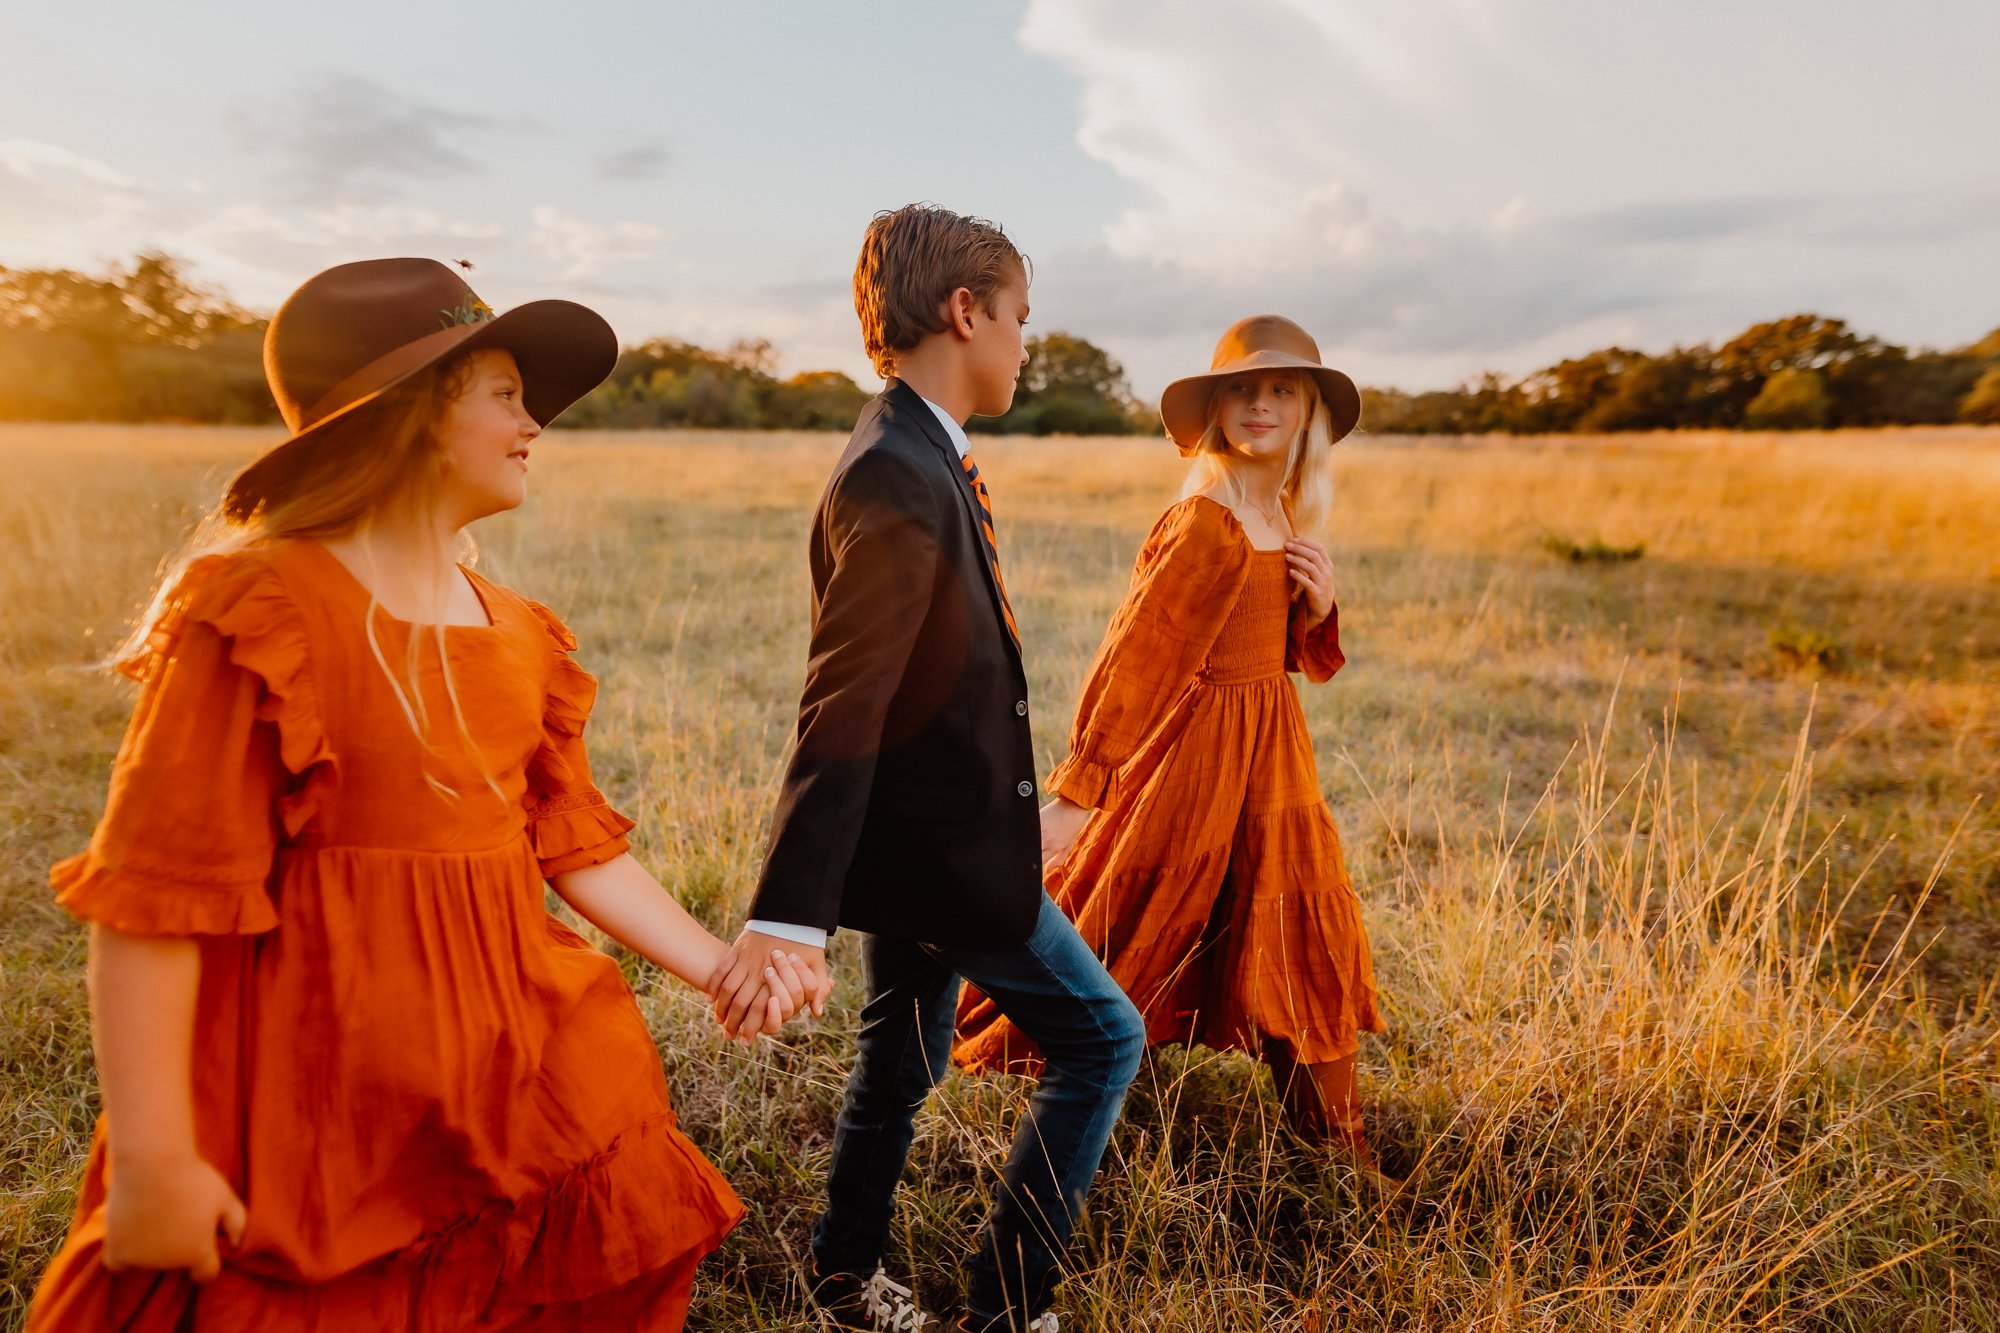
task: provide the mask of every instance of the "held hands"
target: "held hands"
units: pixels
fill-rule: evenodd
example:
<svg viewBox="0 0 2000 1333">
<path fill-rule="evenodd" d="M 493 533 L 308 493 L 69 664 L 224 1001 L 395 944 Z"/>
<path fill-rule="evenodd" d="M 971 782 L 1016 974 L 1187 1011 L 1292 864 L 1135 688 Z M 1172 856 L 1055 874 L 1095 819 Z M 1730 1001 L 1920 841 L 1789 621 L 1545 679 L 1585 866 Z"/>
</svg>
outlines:
<svg viewBox="0 0 2000 1333">
<path fill-rule="evenodd" d="M 247 1222 L 246 1207 L 217 1170 L 191 1151 L 158 1155 L 112 1156 L 108 1182 L 103 1264 L 110 1272 L 130 1268 L 170 1270 L 186 1269 L 194 1283 L 206 1282 L 218 1276 L 221 1264 L 218 1231 L 233 1248 L 241 1242 Z"/>
<path fill-rule="evenodd" d="M 1307 606 L 1307 629 L 1315 628 L 1331 614 L 1336 601 L 1331 560 L 1323 543 L 1309 539 L 1294 538 L 1286 543 L 1284 548 L 1290 574 L 1299 587 Z"/>
<path fill-rule="evenodd" d="M 823 950 L 746 929 L 725 953 L 705 985 L 716 1019 L 730 1037 L 747 1046 L 763 1033 L 775 1034 L 803 1005 L 809 1005 L 815 1017 L 822 1015 L 832 985 Z"/>
<path fill-rule="evenodd" d="M 1056 869 L 1064 863 L 1091 814 L 1090 809 L 1076 804 L 1061 796 L 1056 796 L 1040 809 L 1041 849 L 1044 872 Z"/>
</svg>

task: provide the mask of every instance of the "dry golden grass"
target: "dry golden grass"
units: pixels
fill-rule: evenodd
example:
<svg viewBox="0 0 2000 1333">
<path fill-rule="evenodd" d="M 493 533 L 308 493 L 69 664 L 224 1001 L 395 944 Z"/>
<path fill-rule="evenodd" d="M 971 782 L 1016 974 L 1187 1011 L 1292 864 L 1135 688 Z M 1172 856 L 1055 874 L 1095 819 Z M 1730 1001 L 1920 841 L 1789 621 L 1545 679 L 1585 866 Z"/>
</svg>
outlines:
<svg viewBox="0 0 2000 1333">
<path fill-rule="evenodd" d="M 1906 431 L 1832 436 L 1679 436 L 1486 442 L 1358 440 L 1343 448 L 1337 563 L 1350 668 L 1303 696 L 1373 932 L 1390 1031 L 1362 1052 L 1375 1132 L 1414 1189 L 1395 1206 L 1372 1200 L 1337 1159 L 1302 1151 L 1274 1127 L 1270 1091 L 1241 1058 L 1168 1050 L 1150 1060 L 1120 1128 L 1062 1306 L 1075 1326 L 1112 1329 L 2000 1329 L 2000 1105 L 1994 965 L 2000 914 L 2000 433 Z M 642 826 L 641 856 L 719 930 L 739 917 L 788 737 L 804 648 L 806 515 L 839 441 L 828 436 L 560 436 L 538 452 L 534 501 L 481 534 L 490 571 L 563 611 L 604 684 L 591 735 L 605 785 Z M 115 682 L 75 669 L 112 642 L 195 509 L 259 442 L 256 432 L 19 426 L 2 430 L 0 709 L 0 1122 L 0 1327 L 14 1326 L 28 1286 L 62 1231 L 94 1105 L 78 932 L 46 901 L 45 866 L 86 838 L 128 699 Z M 830 1020 L 747 1057 L 715 1041 L 687 992 L 630 963 L 687 1123 L 752 1204 L 753 1218 L 703 1270 L 694 1328 L 810 1328 L 787 1281 L 813 1210 L 858 990 L 849 948 Z M 1144 527 L 1175 490 L 1180 468 L 1163 444 L 1128 439 L 981 442 L 1030 661 L 1043 770 L 1061 753 L 1068 711 Z M 951 1080 L 923 1121 L 893 1260 L 942 1296 L 1024 1094 L 1012 1080 Z M 1644 551 L 1630 562 L 1557 557 L 1595 545 Z"/>
</svg>

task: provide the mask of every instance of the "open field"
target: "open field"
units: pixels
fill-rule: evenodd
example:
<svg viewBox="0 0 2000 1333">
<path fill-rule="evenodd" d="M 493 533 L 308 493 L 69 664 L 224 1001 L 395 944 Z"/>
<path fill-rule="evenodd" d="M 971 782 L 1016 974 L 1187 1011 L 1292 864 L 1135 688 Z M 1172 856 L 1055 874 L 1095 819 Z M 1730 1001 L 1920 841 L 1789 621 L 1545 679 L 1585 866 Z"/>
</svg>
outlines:
<svg viewBox="0 0 2000 1333">
<path fill-rule="evenodd" d="M 1159 1053 L 1128 1104 L 1061 1309 L 1081 1329 L 2000 1329 L 2000 432 L 1912 431 L 1824 436 L 1697 436 L 1343 445 L 1336 559 L 1349 668 L 1303 698 L 1372 933 L 1389 1032 L 1363 1045 L 1364 1090 L 1386 1165 L 1416 1176 L 1411 1200 L 1386 1207 L 1275 1128 L 1275 1099 L 1250 1063 L 1200 1051 Z M 806 516 L 839 440 L 825 435 L 558 435 L 539 449 L 529 511 L 485 525 L 484 567 L 565 614 L 602 682 L 592 750 L 607 791 L 640 824 L 639 855 L 718 931 L 738 923 L 784 754 L 803 663 Z M 64 1225 L 94 1109 L 79 931 L 47 901 L 45 868 L 87 838 L 129 698 L 116 680 L 77 669 L 115 641 L 154 569 L 259 433 L 167 428 L 3 427 L 0 441 L 0 925 L 0 1329 L 10 1329 Z M 711 1035 L 696 996 L 631 963 L 685 1122 L 750 1203 L 753 1217 L 703 1269 L 692 1328 L 809 1329 L 788 1282 L 812 1216 L 859 988 L 852 950 L 836 944 L 836 1005 L 825 1024 L 746 1054 Z M 1062 754 L 1069 709 L 1145 527 L 1178 486 L 1179 461 L 1158 441 L 979 440 L 1029 660 L 1043 772 Z M 1025 1096 L 1020 1083 L 952 1079 L 922 1121 L 892 1262 L 941 1295 Z"/>
</svg>

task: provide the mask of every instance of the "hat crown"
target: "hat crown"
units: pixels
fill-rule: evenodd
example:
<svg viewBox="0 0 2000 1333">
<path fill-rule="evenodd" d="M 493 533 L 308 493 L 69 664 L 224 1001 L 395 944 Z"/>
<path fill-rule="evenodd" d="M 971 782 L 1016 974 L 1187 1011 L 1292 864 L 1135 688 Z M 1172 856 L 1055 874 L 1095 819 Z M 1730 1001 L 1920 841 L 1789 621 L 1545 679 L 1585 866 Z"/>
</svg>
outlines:
<svg viewBox="0 0 2000 1333">
<path fill-rule="evenodd" d="M 1231 324 L 1216 345 L 1209 371 L 1171 381 L 1162 392 L 1159 409 L 1167 434 L 1185 456 L 1199 447 L 1209 421 L 1212 398 L 1219 383 L 1227 377 L 1267 371 L 1290 371 L 1311 376 L 1330 414 L 1334 439 L 1342 438 L 1359 423 L 1360 395 L 1350 376 L 1324 364 L 1316 341 L 1296 322 L 1277 315 L 1254 315 Z"/>
<path fill-rule="evenodd" d="M 402 347 L 455 326 L 492 318 L 492 312 L 454 270 L 428 258 L 394 258 L 356 262 L 333 267 L 309 279 L 286 300 L 269 324 L 263 349 L 267 379 L 288 429 L 300 430 L 309 412 L 335 388 L 372 363 Z"/>
<path fill-rule="evenodd" d="M 1256 315 L 1240 320 L 1224 332 L 1215 349 L 1210 371 L 1220 371 L 1261 353 L 1275 352 L 1321 365 L 1321 355 L 1315 340 L 1297 323 L 1277 315 Z"/>
</svg>

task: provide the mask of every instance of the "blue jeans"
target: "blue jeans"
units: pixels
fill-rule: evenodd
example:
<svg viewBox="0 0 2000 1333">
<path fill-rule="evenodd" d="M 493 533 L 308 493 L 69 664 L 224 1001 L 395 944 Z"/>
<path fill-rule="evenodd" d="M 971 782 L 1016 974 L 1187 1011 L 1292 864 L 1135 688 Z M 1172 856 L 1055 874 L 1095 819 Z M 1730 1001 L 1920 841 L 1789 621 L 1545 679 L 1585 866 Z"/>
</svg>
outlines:
<svg viewBox="0 0 2000 1333">
<path fill-rule="evenodd" d="M 1046 894 L 1034 930 L 1024 945 L 996 950 L 949 948 L 879 936 L 864 937 L 868 991 L 857 1054 L 834 1135 L 826 1206 L 812 1243 L 819 1272 L 869 1274 L 876 1268 L 891 1224 L 893 1197 L 911 1146 L 914 1117 L 948 1063 L 961 977 L 979 987 L 1042 1050 L 1046 1065 L 1003 1171 L 1000 1189 L 969 1262 L 968 1307 L 976 1322 L 1030 1319 L 1051 1304 L 1061 1258 L 1145 1047 L 1145 1030 L 1139 1012 Z"/>
</svg>

